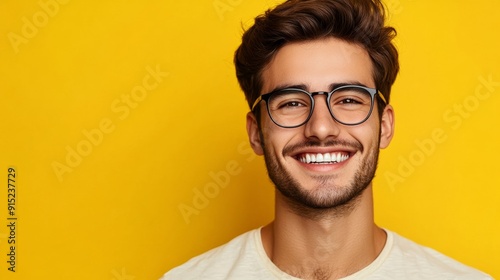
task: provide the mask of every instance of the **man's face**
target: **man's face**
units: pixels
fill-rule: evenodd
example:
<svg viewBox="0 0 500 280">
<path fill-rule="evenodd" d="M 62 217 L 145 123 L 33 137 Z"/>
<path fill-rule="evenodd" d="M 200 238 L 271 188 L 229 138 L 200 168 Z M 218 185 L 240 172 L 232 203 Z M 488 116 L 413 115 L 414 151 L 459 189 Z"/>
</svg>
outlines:
<svg viewBox="0 0 500 280">
<path fill-rule="evenodd" d="M 257 154 L 264 154 L 269 175 L 279 191 L 290 200 L 296 204 L 318 209 L 330 208 L 345 204 L 355 198 L 371 183 L 376 169 L 379 147 L 385 148 L 389 143 L 392 136 L 393 118 L 391 106 L 387 106 L 383 114 L 381 123 L 375 105 L 373 112 L 366 122 L 353 126 L 347 126 L 337 123 L 330 114 L 326 102 L 326 96 L 319 95 L 315 97 L 315 106 L 311 118 L 305 125 L 295 128 L 282 128 L 273 123 L 267 113 L 264 100 L 259 104 L 261 116 L 260 132 L 252 112 L 247 116 L 247 127 L 252 146 Z M 279 50 L 275 57 L 263 71 L 263 88 L 261 94 L 283 87 L 304 87 L 308 92 L 321 91 L 330 91 L 335 84 L 360 84 L 368 87 L 375 88 L 372 63 L 368 54 L 362 47 L 333 38 L 289 44 Z M 315 158 L 315 161 L 305 161 L 306 158 Z M 336 160 L 325 161 L 328 156 Z M 318 161 L 318 157 L 323 157 L 323 162 Z"/>
</svg>

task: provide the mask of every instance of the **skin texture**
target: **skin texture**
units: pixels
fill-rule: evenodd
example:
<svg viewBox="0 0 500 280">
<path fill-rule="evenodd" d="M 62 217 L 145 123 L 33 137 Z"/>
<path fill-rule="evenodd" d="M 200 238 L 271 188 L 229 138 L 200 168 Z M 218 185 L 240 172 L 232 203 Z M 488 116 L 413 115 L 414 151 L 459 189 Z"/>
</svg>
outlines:
<svg viewBox="0 0 500 280">
<path fill-rule="evenodd" d="M 373 211 L 372 181 L 376 167 L 379 149 L 387 147 L 392 139 L 394 127 L 394 115 L 392 107 L 388 104 L 380 117 L 375 109 L 366 122 L 355 126 L 347 126 L 337 123 L 329 113 L 324 96 L 316 96 L 314 112 L 309 122 L 299 128 L 280 128 L 272 122 L 265 109 L 265 102 L 260 103 L 261 120 L 260 129 L 253 112 L 247 114 L 247 130 L 252 148 L 259 155 L 264 155 L 270 177 L 276 186 L 275 220 L 261 230 L 262 240 L 267 254 L 277 267 L 288 274 L 305 279 L 334 279 L 349 275 L 365 267 L 373 261 L 383 248 L 386 238 L 385 232 L 374 224 Z M 334 38 L 287 44 L 280 50 L 262 73 L 263 83 L 262 94 L 284 86 L 301 86 L 310 91 L 329 91 L 336 83 L 357 83 L 374 88 L 373 67 L 369 55 L 362 47 Z M 323 153 L 340 152 L 350 155 L 348 159 L 340 163 L 318 164 L 307 164 L 299 161 L 298 156 L 307 153 Z"/>
</svg>

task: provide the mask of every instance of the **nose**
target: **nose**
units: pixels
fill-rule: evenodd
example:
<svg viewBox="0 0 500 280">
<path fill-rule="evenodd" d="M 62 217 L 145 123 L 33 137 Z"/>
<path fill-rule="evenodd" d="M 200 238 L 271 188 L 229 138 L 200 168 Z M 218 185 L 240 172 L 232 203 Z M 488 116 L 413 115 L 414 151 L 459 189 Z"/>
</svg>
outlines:
<svg viewBox="0 0 500 280">
<path fill-rule="evenodd" d="M 330 112 L 328 108 L 326 100 L 327 96 L 324 94 L 318 94 L 314 96 L 315 100 L 314 104 L 315 103 L 312 114 L 309 120 L 305 125 L 305 136 L 308 138 L 316 138 L 316 140 L 322 141 L 326 140 L 330 138 L 335 138 L 339 135 L 340 131 L 340 124 L 335 121 Z"/>
</svg>

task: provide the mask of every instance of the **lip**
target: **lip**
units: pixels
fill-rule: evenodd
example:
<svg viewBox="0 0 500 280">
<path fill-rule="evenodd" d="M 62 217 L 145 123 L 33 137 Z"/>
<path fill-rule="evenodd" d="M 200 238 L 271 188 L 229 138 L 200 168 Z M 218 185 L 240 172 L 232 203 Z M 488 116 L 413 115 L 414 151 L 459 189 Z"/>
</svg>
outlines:
<svg viewBox="0 0 500 280">
<path fill-rule="evenodd" d="M 357 151 L 352 148 L 344 147 L 310 147 L 306 148 L 298 149 L 288 155 L 295 158 L 299 157 L 304 154 L 316 154 L 321 153 L 319 154 L 332 153 L 342 153 L 347 154 L 351 157 Z"/>
<path fill-rule="evenodd" d="M 319 147 L 317 148 L 309 148 L 301 149 L 296 151 L 292 154 L 289 155 L 298 162 L 302 166 L 312 171 L 318 171 L 322 172 L 335 170 L 347 164 L 354 155 L 357 152 L 351 148 L 343 147 Z M 320 159 L 316 159 L 318 155 L 322 155 Z M 330 155 L 330 159 L 328 159 L 328 156 L 325 158 L 326 155 Z"/>
</svg>

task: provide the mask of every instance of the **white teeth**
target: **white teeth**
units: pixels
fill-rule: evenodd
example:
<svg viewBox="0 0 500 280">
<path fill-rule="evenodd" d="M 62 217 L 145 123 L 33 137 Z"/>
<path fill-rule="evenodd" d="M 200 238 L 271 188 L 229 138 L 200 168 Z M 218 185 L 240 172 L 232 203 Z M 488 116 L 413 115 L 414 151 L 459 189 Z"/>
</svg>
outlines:
<svg viewBox="0 0 500 280">
<path fill-rule="evenodd" d="M 311 161 L 311 156 L 308 154 L 306 154 L 305 159 L 305 161 L 302 157 L 301 160 L 303 162 L 310 163 Z"/>
<path fill-rule="evenodd" d="M 341 161 L 339 159 L 339 155 L 341 158 L 341 156 L 339 153 L 338 155 L 334 153 L 332 156 L 332 161 L 337 162 Z"/>
<path fill-rule="evenodd" d="M 322 153 L 314 154 L 307 154 L 303 155 L 300 159 L 301 162 L 308 163 L 339 163 L 344 161 L 348 159 L 349 155 L 348 154 L 337 152 L 339 153 L 328 153 L 320 154 Z"/>
<path fill-rule="evenodd" d="M 316 161 L 319 162 L 323 162 L 323 155 L 318 153 L 316 156 Z"/>
<path fill-rule="evenodd" d="M 324 161 L 327 162 L 328 162 L 332 161 L 331 156 L 329 153 L 326 153 L 324 156 Z"/>
</svg>

